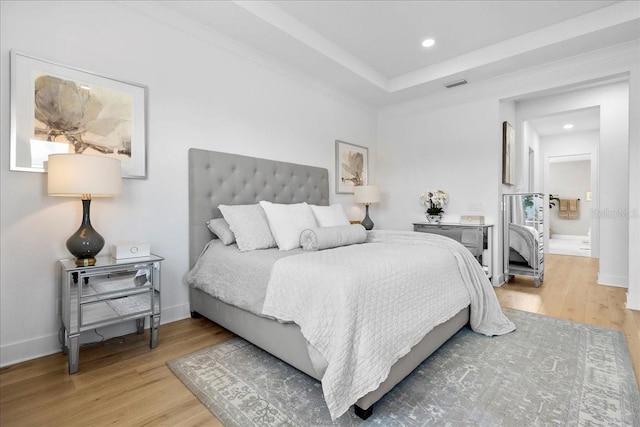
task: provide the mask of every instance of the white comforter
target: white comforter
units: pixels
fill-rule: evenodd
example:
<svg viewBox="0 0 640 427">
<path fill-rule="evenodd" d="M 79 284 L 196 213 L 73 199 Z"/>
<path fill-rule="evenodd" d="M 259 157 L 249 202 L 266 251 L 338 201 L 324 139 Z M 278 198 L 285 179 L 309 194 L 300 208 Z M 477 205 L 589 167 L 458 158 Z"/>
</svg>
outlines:
<svg viewBox="0 0 640 427">
<path fill-rule="evenodd" d="M 471 303 L 471 327 L 476 331 L 490 336 L 504 334 L 514 330 L 515 326 L 503 315 L 491 285 L 482 269 L 466 248 L 451 239 L 426 233 L 376 231 L 369 233 L 367 243 L 278 259 L 273 268 L 264 303 L 263 314 L 298 323 L 306 339 L 328 362 L 322 381 L 324 395 L 333 420 L 341 415 L 362 396 L 375 389 L 387 376 L 392 365 L 415 345 L 435 326 L 449 319 L 467 305 Z"/>
</svg>

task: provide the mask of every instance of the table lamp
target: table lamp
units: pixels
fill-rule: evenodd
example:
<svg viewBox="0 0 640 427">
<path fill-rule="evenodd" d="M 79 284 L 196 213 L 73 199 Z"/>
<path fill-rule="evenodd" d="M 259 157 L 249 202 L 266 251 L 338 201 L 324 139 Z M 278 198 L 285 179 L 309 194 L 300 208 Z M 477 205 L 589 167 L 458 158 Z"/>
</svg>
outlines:
<svg viewBox="0 0 640 427">
<path fill-rule="evenodd" d="M 113 197 L 119 195 L 122 189 L 121 166 L 120 160 L 111 157 L 80 154 L 53 154 L 48 157 L 47 167 L 48 175 L 48 192 L 49 196 L 72 197 L 82 197 L 83 213 L 81 226 L 66 242 L 67 250 L 76 257 L 76 266 L 87 266 L 94 265 L 96 261 L 95 256 L 100 252 L 104 245 L 104 239 L 92 226 L 90 220 L 90 203 L 92 197 Z"/>
<path fill-rule="evenodd" d="M 373 229 L 374 225 L 373 221 L 369 218 L 369 205 L 373 203 L 378 203 L 380 200 L 380 194 L 379 187 L 374 185 L 365 185 L 361 186 L 354 186 L 354 195 L 356 203 L 360 203 L 365 204 L 366 208 L 366 213 L 365 217 L 361 222 L 365 229 L 369 230 Z"/>
</svg>

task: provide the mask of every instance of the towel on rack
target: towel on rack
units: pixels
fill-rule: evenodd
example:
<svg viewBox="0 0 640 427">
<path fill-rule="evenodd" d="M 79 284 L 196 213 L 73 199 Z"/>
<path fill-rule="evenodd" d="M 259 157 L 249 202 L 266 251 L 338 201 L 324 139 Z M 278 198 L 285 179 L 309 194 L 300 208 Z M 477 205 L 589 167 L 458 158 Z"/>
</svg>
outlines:
<svg viewBox="0 0 640 427">
<path fill-rule="evenodd" d="M 578 219 L 579 215 L 579 199 L 569 199 L 569 203 L 568 216 L 569 219 Z"/>
<path fill-rule="evenodd" d="M 559 208 L 559 218 L 566 219 L 578 219 L 579 215 L 579 199 L 560 199 Z"/>
<path fill-rule="evenodd" d="M 559 210 L 562 211 L 567 211 L 568 209 L 568 199 L 560 199 L 559 206 Z"/>
</svg>

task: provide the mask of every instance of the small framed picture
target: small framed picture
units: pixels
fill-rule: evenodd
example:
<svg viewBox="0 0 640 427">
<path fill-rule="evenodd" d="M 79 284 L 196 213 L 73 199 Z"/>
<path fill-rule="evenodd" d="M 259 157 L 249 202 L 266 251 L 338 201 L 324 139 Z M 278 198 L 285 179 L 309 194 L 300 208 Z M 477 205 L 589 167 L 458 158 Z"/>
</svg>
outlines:
<svg viewBox="0 0 640 427">
<path fill-rule="evenodd" d="M 44 172 L 44 163 L 50 154 L 59 153 L 89 154 L 113 157 L 121 160 L 123 178 L 146 178 L 146 87 L 66 66 L 12 50 L 11 55 L 11 135 L 10 170 L 17 171 Z"/>
<path fill-rule="evenodd" d="M 515 141 L 515 131 L 512 125 L 505 121 L 503 124 L 503 151 L 502 174 L 502 183 L 506 185 L 514 185 L 515 177 L 516 158 Z"/>
<path fill-rule="evenodd" d="M 368 148 L 342 141 L 336 139 L 336 163 L 335 167 L 336 173 L 336 194 L 354 194 L 354 187 L 360 185 L 366 185 L 368 180 Z"/>
</svg>

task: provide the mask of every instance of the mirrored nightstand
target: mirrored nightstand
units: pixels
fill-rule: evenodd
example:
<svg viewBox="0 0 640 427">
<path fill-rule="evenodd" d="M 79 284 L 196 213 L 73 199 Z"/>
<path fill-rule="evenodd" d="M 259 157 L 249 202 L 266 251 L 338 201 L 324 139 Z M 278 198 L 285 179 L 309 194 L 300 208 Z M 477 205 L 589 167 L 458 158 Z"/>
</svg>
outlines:
<svg viewBox="0 0 640 427">
<path fill-rule="evenodd" d="M 160 322 L 160 265 L 164 258 L 154 255 L 146 257 L 125 259 L 115 259 L 109 256 L 97 257 L 94 266 L 76 266 L 74 259 L 60 260 L 61 274 L 62 318 L 64 333 L 63 353 L 68 354 L 70 375 L 78 371 L 79 355 L 79 337 L 82 332 L 130 320 L 136 320 L 138 333 L 143 333 L 146 316 L 150 318 L 150 347 L 155 348 L 158 343 L 158 330 Z"/>
</svg>

